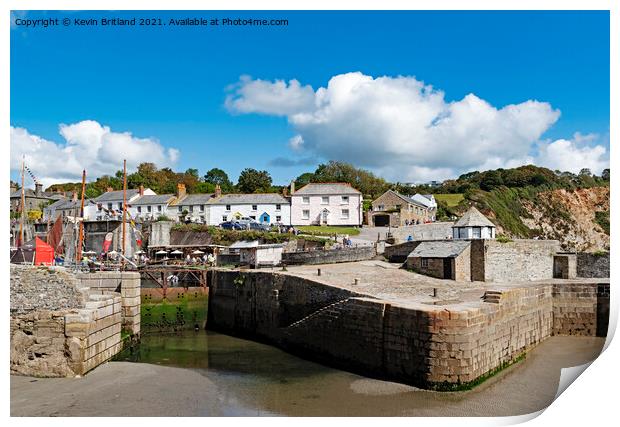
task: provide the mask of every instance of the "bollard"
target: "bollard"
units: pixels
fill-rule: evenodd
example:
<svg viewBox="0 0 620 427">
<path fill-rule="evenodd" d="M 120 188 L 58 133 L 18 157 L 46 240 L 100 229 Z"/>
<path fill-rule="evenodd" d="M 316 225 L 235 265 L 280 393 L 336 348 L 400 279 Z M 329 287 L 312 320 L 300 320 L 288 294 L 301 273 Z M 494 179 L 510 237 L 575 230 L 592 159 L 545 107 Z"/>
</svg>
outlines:
<svg viewBox="0 0 620 427">
<path fill-rule="evenodd" d="M 286 266 L 286 264 L 284 263 L 282 263 L 282 270 L 280 271 L 287 271 Z"/>
<path fill-rule="evenodd" d="M 437 288 L 433 288 L 433 297 L 437 297 Z"/>
<path fill-rule="evenodd" d="M 355 278 L 354 281 L 354 285 L 359 285 L 359 278 Z"/>
<path fill-rule="evenodd" d="M 318 268 L 317 275 L 320 276 L 321 276 L 321 270 L 322 269 Z"/>
</svg>

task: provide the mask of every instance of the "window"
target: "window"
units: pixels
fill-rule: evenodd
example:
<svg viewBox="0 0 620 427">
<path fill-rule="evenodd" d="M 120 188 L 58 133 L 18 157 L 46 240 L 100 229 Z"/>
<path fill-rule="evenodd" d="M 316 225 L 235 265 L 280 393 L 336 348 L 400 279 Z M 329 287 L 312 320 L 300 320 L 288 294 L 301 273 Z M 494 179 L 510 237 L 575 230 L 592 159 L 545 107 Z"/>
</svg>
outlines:
<svg viewBox="0 0 620 427">
<path fill-rule="evenodd" d="M 252 210 L 255 211 L 257 210 L 257 205 L 252 205 Z"/>
<path fill-rule="evenodd" d="M 459 229 L 459 238 L 466 239 L 464 238 L 468 238 L 468 232 L 467 228 L 463 227 L 462 227 L 460 228 Z"/>
<path fill-rule="evenodd" d="M 304 196 L 303 198 L 302 196 L 302 203 L 305 204 L 309 204 L 310 202 L 310 198 L 308 196 Z"/>
<path fill-rule="evenodd" d="M 203 215 L 204 216 L 200 216 L 200 221 L 203 223 L 205 223 L 205 216 Z"/>
<path fill-rule="evenodd" d="M 249 219 L 256 220 L 256 216 L 253 215 L 248 217 L 251 218 Z"/>
<path fill-rule="evenodd" d="M 327 196 L 322 196 L 321 200 L 321 204 L 329 204 L 329 197 Z"/>
<path fill-rule="evenodd" d="M 158 205 L 158 212 L 162 212 L 162 206 L 160 205 Z"/>
<path fill-rule="evenodd" d="M 381 204 L 377 206 L 377 210 L 381 211 L 385 210 L 383 209 L 385 208 L 383 204 Z"/>
<path fill-rule="evenodd" d="M 276 204 L 276 211 L 280 211 L 281 209 L 281 204 Z"/>
<path fill-rule="evenodd" d="M 276 222 L 281 222 L 281 218 L 283 217 L 279 216 L 276 216 Z"/>
<path fill-rule="evenodd" d="M 473 227 L 472 232 L 473 230 L 473 238 L 481 238 L 481 227 Z"/>
<path fill-rule="evenodd" d="M 147 212 L 150 213 L 152 212 L 152 206 L 147 206 Z"/>
<path fill-rule="evenodd" d="M 341 201 L 342 204 L 349 204 L 349 196 L 342 196 Z"/>
<path fill-rule="evenodd" d="M 225 209 L 227 210 L 225 211 L 230 211 L 231 209 L 231 205 L 226 205 Z"/>
<path fill-rule="evenodd" d="M 189 208 L 189 212 L 193 212 L 193 206 L 190 205 Z"/>
<path fill-rule="evenodd" d="M 118 209 L 120 210 L 124 209 L 123 208 L 122 202 L 119 202 L 118 205 Z"/>
<path fill-rule="evenodd" d="M 222 221 L 225 222 L 227 221 L 227 215 L 223 215 L 222 217 Z"/>
<path fill-rule="evenodd" d="M 178 206 L 178 212 L 181 213 L 182 213 L 183 209 L 182 210 L 182 206 Z"/>
<path fill-rule="evenodd" d="M 141 206 L 138 206 L 137 208 L 137 212 L 140 213 L 142 212 L 142 210 Z"/>
<path fill-rule="evenodd" d="M 305 219 L 309 219 L 310 217 L 310 211 L 308 210 L 303 210 L 302 213 L 302 218 Z"/>
<path fill-rule="evenodd" d="M 204 212 L 205 210 L 205 205 L 200 205 L 200 212 Z"/>
<path fill-rule="evenodd" d="M 422 258 L 421 261 L 421 267 L 424 268 L 428 268 L 428 259 L 426 258 Z"/>
<path fill-rule="evenodd" d="M 341 218 L 344 219 L 348 219 L 349 217 L 349 209 L 342 209 L 342 211 Z"/>
</svg>

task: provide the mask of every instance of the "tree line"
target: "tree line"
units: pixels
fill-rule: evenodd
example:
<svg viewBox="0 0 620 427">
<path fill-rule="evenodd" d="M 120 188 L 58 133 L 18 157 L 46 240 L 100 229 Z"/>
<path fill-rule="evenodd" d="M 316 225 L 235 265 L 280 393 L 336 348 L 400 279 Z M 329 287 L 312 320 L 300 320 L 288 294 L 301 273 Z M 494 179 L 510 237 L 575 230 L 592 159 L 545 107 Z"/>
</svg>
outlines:
<svg viewBox="0 0 620 427">
<path fill-rule="evenodd" d="M 601 176 L 597 176 L 588 169 L 584 169 L 578 174 L 552 170 L 542 167 L 530 165 L 509 169 L 499 169 L 480 172 L 474 171 L 463 174 L 456 179 L 447 180 L 439 185 L 432 186 L 425 184 L 413 185 L 396 182 L 391 183 L 367 170 L 356 167 L 349 163 L 336 161 L 330 161 L 318 166 L 314 172 L 305 172 L 294 179 L 296 190 L 310 183 L 342 182 L 348 183 L 361 192 L 366 200 L 371 200 L 390 189 L 406 195 L 416 194 L 461 193 L 467 194 L 480 190 L 488 192 L 501 187 L 516 188 L 534 187 L 541 188 L 576 188 L 609 185 L 609 169 L 605 169 Z M 140 164 L 136 171 L 127 175 L 128 189 L 136 189 L 141 185 L 154 191 L 158 194 L 175 194 L 178 182 L 184 184 L 188 193 L 213 193 L 218 184 L 223 193 L 282 193 L 285 187 L 274 185 L 269 171 L 246 168 L 240 174 L 236 183 L 233 183 L 228 174 L 220 168 L 211 168 L 202 177 L 197 169 L 191 168 L 183 172 L 176 172 L 169 168 L 157 168 L 155 164 L 146 162 Z M 93 198 L 99 196 L 109 188 L 122 191 L 122 171 L 117 171 L 114 176 L 104 175 L 86 184 L 85 197 Z M 73 183 L 51 185 L 46 191 L 81 191 L 81 183 Z"/>
</svg>

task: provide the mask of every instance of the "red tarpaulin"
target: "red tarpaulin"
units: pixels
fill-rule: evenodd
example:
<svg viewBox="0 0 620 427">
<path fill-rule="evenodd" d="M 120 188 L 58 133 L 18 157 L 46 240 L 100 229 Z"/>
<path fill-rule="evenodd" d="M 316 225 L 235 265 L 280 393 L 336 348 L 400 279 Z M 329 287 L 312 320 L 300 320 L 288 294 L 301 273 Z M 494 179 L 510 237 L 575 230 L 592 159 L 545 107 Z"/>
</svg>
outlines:
<svg viewBox="0 0 620 427">
<path fill-rule="evenodd" d="M 54 249 L 49 245 L 39 238 L 37 237 L 35 240 L 35 254 L 34 265 L 52 265 L 54 260 Z"/>
<path fill-rule="evenodd" d="M 60 215 L 56 220 L 54 224 L 48 234 L 47 239 L 47 243 L 54 249 L 55 253 L 59 254 L 63 253 L 62 241 L 63 227 L 63 223 L 62 218 Z"/>
</svg>

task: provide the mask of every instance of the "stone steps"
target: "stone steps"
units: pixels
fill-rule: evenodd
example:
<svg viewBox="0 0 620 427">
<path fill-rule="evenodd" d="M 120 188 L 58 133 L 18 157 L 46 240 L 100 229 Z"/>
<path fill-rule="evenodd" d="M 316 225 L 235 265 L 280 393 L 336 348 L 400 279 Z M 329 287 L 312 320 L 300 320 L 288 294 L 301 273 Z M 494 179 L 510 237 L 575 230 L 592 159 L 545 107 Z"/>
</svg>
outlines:
<svg viewBox="0 0 620 427">
<path fill-rule="evenodd" d="M 339 305 L 340 305 L 349 301 L 350 297 L 340 300 L 319 309 L 299 320 L 287 326 L 287 329 L 297 327 L 307 321 L 317 316 L 322 314 L 331 319 L 327 321 L 330 322 L 338 318 L 339 311 L 334 308 Z"/>
</svg>

